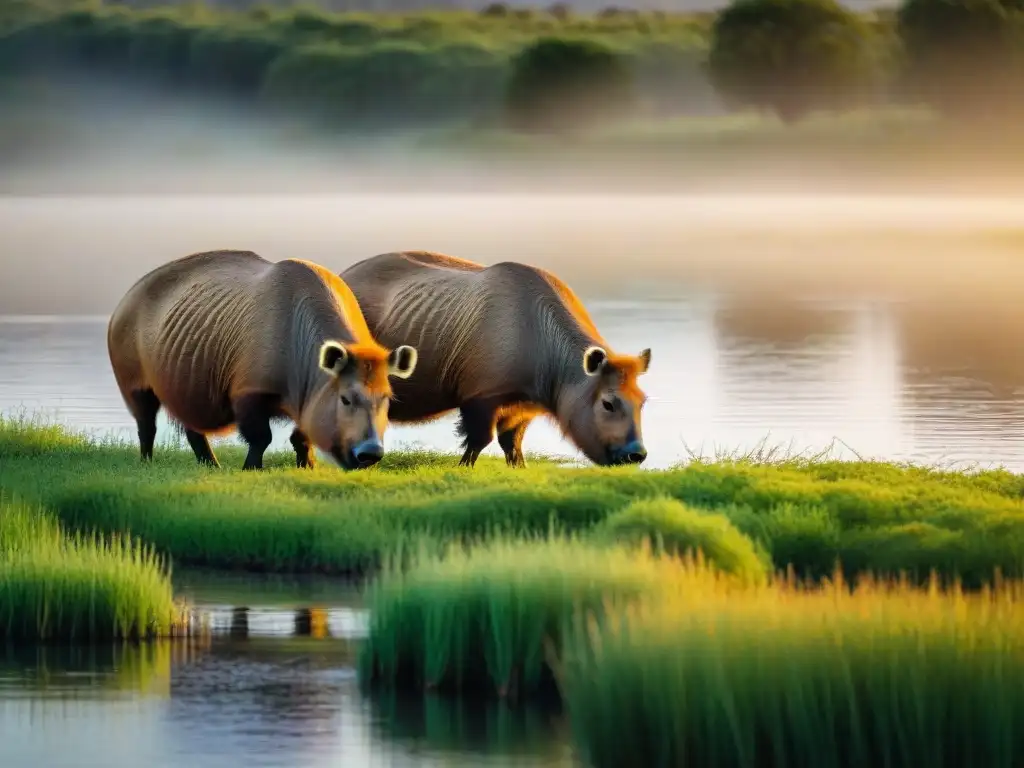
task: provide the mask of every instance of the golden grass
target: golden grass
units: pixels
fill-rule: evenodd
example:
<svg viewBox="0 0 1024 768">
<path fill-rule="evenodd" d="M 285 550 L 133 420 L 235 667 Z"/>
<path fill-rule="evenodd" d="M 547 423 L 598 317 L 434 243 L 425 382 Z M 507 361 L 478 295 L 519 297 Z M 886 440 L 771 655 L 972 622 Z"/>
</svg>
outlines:
<svg viewBox="0 0 1024 768">
<path fill-rule="evenodd" d="M 904 582 L 861 579 L 852 590 L 840 577 L 812 588 L 791 580 L 740 588 L 709 571 L 684 564 L 652 597 L 598 618 L 577 616 L 566 638 L 561 680 L 575 737 L 591 766 L 796 766 L 968 765 L 1017 766 L 1024 755 L 1024 589 L 1021 582 L 1001 583 L 970 595 L 955 586 L 941 590 L 936 581 L 921 589 Z"/>
</svg>

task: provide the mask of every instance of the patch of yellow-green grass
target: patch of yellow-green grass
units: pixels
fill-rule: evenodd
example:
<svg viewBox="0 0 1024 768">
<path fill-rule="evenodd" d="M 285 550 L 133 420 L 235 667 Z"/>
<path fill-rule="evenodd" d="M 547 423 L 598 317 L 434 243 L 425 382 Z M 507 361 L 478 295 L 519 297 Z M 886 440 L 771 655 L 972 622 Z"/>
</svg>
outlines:
<svg viewBox="0 0 1024 768">
<path fill-rule="evenodd" d="M 749 537 L 740 532 L 724 515 L 714 514 L 692 508 L 674 499 L 663 497 L 639 500 L 608 516 L 595 530 L 597 540 L 612 541 L 633 545 L 654 545 L 657 550 L 676 555 L 699 555 L 711 566 L 740 579 L 761 583 L 769 575 L 770 567 Z"/>
<path fill-rule="evenodd" d="M 596 768 L 633 764 L 661 768 L 698 765 L 788 767 L 958 766 L 977 765 L 1010 768 L 1024 760 L 1024 591 L 1019 581 L 977 594 L 909 587 L 906 583 L 863 582 L 853 591 L 840 582 L 809 589 L 788 582 L 741 590 L 719 588 L 714 580 L 684 576 L 665 583 L 657 597 L 590 620 L 577 616 L 565 639 L 560 678 L 574 736 L 586 763 Z"/>
<path fill-rule="evenodd" d="M 528 541 L 492 541 L 468 550 L 454 549 L 441 556 L 418 558 L 408 570 L 390 569 L 371 586 L 367 602 L 371 618 L 368 637 L 361 649 L 359 669 L 363 684 L 397 689 L 497 693 L 502 696 L 537 695 L 553 692 L 549 653 L 559 648 L 563 625 L 577 608 L 599 612 L 619 599 L 634 599 L 657 588 L 668 572 L 660 559 L 635 555 L 620 549 L 591 547 L 566 539 L 553 538 Z"/>
<path fill-rule="evenodd" d="M 185 616 L 174 601 L 166 564 L 149 549 L 119 536 L 110 537 L 69 535 L 46 512 L 0 497 L 0 640 L 11 642 L 88 642 L 120 639 L 141 640 L 170 635 L 185 628 Z"/>
<path fill-rule="evenodd" d="M 325 464 L 311 471 L 295 469 L 291 452 L 271 454 L 265 472 L 241 472 L 241 449 L 218 449 L 223 468 L 201 469 L 189 451 L 158 447 L 153 464 L 143 465 L 132 443 L 95 443 L 0 420 L 0 487 L 51 510 L 72 530 L 133 534 L 181 564 L 254 570 L 341 573 L 370 572 L 401 551 L 428 546 L 439 552 L 447 545 L 503 536 L 545 536 L 550 530 L 582 534 L 638 499 L 672 498 L 700 511 L 721 515 L 771 556 L 773 570 L 792 567 L 802 577 L 828 577 L 839 560 L 847 573 L 907 574 L 923 580 L 934 569 L 945 579 L 960 576 L 968 587 L 983 584 L 999 569 L 1007 576 L 1024 575 L 1024 481 L 1008 471 L 952 472 L 874 462 L 754 461 L 698 461 L 673 469 L 571 467 L 536 461 L 525 469 L 509 469 L 501 459 L 482 458 L 475 469 L 460 468 L 455 455 L 389 453 L 375 469 L 347 473 Z"/>
</svg>

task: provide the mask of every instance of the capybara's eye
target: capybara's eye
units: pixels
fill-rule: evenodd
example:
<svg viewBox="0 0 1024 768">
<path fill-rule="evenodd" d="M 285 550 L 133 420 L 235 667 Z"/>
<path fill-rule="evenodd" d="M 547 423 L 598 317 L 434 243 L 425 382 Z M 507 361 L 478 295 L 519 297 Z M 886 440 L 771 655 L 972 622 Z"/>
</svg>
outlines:
<svg viewBox="0 0 1024 768">
<path fill-rule="evenodd" d="M 341 397 L 341 401 L 344 406 L 350 406 L 351 404 L 351 400 L 347 397 L 343 395 Z"/>
</svg>

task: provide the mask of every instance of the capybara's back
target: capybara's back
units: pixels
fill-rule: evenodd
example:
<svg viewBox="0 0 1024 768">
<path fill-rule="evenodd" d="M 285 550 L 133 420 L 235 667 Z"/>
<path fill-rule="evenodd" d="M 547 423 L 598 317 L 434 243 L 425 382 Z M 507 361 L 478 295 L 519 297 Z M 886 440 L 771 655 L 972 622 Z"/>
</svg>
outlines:
<svg viewBox="0 0 1024 768">
<path fill-rule="evenodd" d="M 163 265 L 146 274 L 131 287 L 114 310 L 108 325 L 107 345 L 114 376 L 128 409 L 137 417 L 141 394 L 150 391 L 176 416 L 198 428 L 208 427 L 210 422 L 223 420 L 202 412 L 204 403 L 192 401 L 181 389 L 188 390 L 203 386 L 206 372 L 198 357 L 219 323 L 237 324 L 239 318 L 251 313 L 258 294 L 251 287 L 273 264 L 254 253 L 243 251 L 216 251 L 189 255 Z M 232 364 L 232 333 L 217 329 L 222 340 L 219 345 L 228 359 L 219 359 L 215 366 L 222 368 Z"/>
</svg>

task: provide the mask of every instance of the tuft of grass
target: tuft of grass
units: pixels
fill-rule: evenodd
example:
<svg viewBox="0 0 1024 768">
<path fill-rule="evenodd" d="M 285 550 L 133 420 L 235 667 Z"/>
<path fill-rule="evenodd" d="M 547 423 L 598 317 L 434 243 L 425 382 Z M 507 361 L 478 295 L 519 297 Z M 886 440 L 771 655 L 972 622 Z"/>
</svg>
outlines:
<svg viewBox="0 0 1024 768">
<path fill-rule="evenodd" d="M 882 463 L 787 459 L 697 460 L 673 469 L 567 467 L 539 461 L 524 470 L 509 470 L 501 459 L 483 458 L 472 471 L 457 467 L 457 456 L 391 453 L 373 470 L 344 473 L 329 465 L 298 471 L 289 452 L 268 455 L 266 472 L 240 472 L 241 448 L 220 448 L 224 469 L 198 468 L 190 451 L 170 447 L 159 450 L 151 466 L 140 463 L 137 447 L 128 442 L 73 440 L 66 433 L 0 421 L 0 487 L 51 510 L 70 531 L 132 534 L 179 564 L 251 570 L 361 574 L 375 570 L 399 552 L 422 546 L 441 552 L 447 545 L 469 543 L 496 537 L 547 536 L 551 531 L 582 536 L 639 498 L 671 498 L 701 513 L 721 515 L 771 557 L 772 570 L 791 568 L 802 578 L 827 578 L 839 561 L 848 577 L 864 571 L 924 581 L 933 569 L 946 581 L 958 578 L 970 589 L 991 581 L 997 569 L 1009 577 L 1024 577 L 1024 478 L 1002 470 L 959 472 Z"/>
<path fill-rule="evenodd" d="M 636 545 L 645 543 L 652 544 L 659 550 L 675 555 L 700 555 L 709 565 L 739 578 L 756 582 L 764 581 L 768 574 L 768 566 L 750 538 L 738 530 L 726 516 L 695 509 L 668 497 L 636 500 L 607 518 L 595 528 L 595 539 Z"/>
<path fill-rule="evenodd" d="M 570 539 L 555 537 L 547 540 L 519 541 L 492 541 L 468 550 L 452 548 L 442 556 L 420 555 L 408 570 L 390 569 L 371 586 L 367 599 L 371 617 L 368 638 L 362 646 L 359 661 L 360 680 L 368 687 L 468 692 L 495 691 L 502 697 L 554 693 L 548 650 L 560 647 L 563 626 L 576 609 L 600 611 L 617 600 L 635 598 L 653 591 L 664 574 L 661 561 L 652 557 L 638 558 L 622 550 L 589 547 Z"/>
<path fill-rule="evenodd" d="M 186 626 L 182 610 L 174 603 L 167 565 L 149 548 L 121 536 L 105 537 L 66 534 L 61 525 L 44 511 L 0 497 L 0 640 L 11 642 L 88 642 L 117 639 L 142 640 L 174 634 Z"/>
<path fill-rule="evenodd" d="M 1024 584 L 1008 582 L 974 595 L 933 582 L 924 590 L 904 582 L 860 581 L 853 590 L 840 579 L 812 588 L 791 581 L 735 590 L 695 572 L 681 572 L 652 599 L 622 607 L 613 615 L 577 616 L 566 635 L 560 676 L 573 733 L 585 760 L 595 768 L 634 764 L 663 768 L 688 765 L 745 766 L 825 766 L 867 768 L 878 765 L 987 766 L 1010 768 L 1024 759 Z"/>
</svg>

